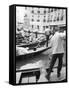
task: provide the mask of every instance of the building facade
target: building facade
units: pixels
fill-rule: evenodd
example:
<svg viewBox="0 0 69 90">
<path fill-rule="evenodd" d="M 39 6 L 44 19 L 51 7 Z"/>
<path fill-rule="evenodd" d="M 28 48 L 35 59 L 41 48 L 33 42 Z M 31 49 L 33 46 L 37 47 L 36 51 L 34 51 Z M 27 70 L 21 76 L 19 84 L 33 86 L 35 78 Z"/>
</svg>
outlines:
<svg viewBox="0 0 69 90">
<path fill-rule="evenodd" d="M 44 8 L 30 7 L 25 7 L 24 23 L 24 27 L 28 29 L 29 30 L 33 31 L 34 32 L 38 31 L 39 32 L 43 32 L 46 28 L 48 26 L 61 25 L 65 25 L 66 23 L 66 13 L 65 9 L 61 9 L 51 8 Z"/>
</svg>

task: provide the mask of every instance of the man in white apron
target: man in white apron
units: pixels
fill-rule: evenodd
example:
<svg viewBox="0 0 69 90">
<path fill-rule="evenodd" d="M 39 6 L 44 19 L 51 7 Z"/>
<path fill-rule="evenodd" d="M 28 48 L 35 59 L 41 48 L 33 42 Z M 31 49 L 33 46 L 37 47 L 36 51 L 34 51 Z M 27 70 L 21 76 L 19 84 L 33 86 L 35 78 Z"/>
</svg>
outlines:
<svg viewBox="0 0 69 90">
<path fill-rule="evenodd" d="M 66 35 L 66 34 L 65 30 L 63 33 L 61 33 L 58 31 L 57 30 L 51 40 L 52 54 L 52 58 L 49 69 L 48 74 L 46 76 L 47 79 L 50 80 L 50 75 L 54 65 L 58 57 L 59 62 L 58 60 L 58 62 L 57 75 L 57 77 L 60 77 L 61 73 L 60 75 L 60 72 L 62 68 L 62 64 L 64 51 L 63 44 L 63 39 Z"/>
</svg>

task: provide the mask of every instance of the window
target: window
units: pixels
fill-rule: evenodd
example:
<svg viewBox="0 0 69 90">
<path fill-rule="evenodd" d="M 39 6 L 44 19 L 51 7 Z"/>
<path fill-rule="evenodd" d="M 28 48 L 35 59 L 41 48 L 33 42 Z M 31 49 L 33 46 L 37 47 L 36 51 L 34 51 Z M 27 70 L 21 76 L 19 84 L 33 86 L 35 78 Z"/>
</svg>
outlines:
<svg viewBox="0 0 69 90">
<path fill-rule="evenodd" d="M 49 20 L 46 21 L 49 22 Z"/>
<path fill-rule="evenodd" d="M 51 9 L 51 12 L 53 12 L 53 9 Z"/>
<path fill-rule="evenodd" d="M 48 9 L 48 13 L 50 13 L 50 9 Z"/>
<path fill-rule="evenodd" d="M 50 19 L 50 22 L 52 22 L 52 19 Z"/>
<path fill-rule="evenodd" d="M 37 22 L 41 21 L 39 20 L 38 18 Z"/>
<path fill-rule="evenodd" d="M 43 18 L 43 22 L 46 22 L 45 18 L 44 20 Z"/>
<path fill-rule="evenodd" d="M 32 30 L 34 27 L 34 25 L 32 25 Z"/>
<path fill-rule="evenodd" d="M 45 27 L 47 26 L 43 26 L 43 30 L 45 30 Z"/>
<path fill-rule="evenodd" d="M 37 29 L 39 29 L 39 25 L 37 25 Z"/>
<path fill-rule="evenodd" d="M 61 17 L 61 21 L 63 21 L 63 14 Z"/>
<path fill-rule="evenodd" d="M 56 16 L 54 19 L 54 23 L 56 20 Z"/>
<path fill-rule="evenodd" d="M 52 20 L 53 14 L 50 19 L 50 22 L 52 22 Z"/>
<path fill-rule="evenodd" d="M 46 17 L 45 15 L 44 18 Z"/>
<path fill-rule="evenodd" d="M 48 16 L 47 22 L 51 21 L 49 20 L 50 18 Z"/>
<path fill-rule="evenodd" d="M 34 10 L 30 11 L 33 13 L 34 13 Z"/>
<path fill-rule="evenodd" d="M 54 11 L 57 11 L 57 9 L 54 9 Z"/>
<path fill-rule="evenodd" d="M 46 14 L 46 10 L 44 10 L 44 14 Z"/>
<path fill-rule="evenodd" d="M 48 26 L 45 27 L 48 28 Z"/>
<path fill-rule="evenodd" d="M 62 16 L 64 12 L 64 11 L 63 9 L 62 12 Z"/>
<path fill-rule="evenodd" d="M 59 21 L 59 15 L 57 18 L 57 21 Z"/>
<path fill-rule="evenodd" d="M 37 12 L 38 13 L 40 13 L 39 9 Z"/>
<path fill-rule="evenodd" d="M 27 17 L 27 15 L 26 13 L 24 17 Z"/>
<path fill-rule="evenodd" d="M 35 19 L 30 20 L 33 22 L 34 20 Z"/>
</svg>

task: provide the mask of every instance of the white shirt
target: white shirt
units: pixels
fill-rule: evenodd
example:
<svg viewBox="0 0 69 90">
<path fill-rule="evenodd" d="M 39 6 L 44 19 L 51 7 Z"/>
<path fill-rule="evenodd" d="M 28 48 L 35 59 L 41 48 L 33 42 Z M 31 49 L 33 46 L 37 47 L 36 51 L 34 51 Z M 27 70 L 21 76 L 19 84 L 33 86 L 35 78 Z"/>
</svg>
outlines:
<svg viewBox="0 0 69 90">
<path fill-rule="evenodd" d="M 65 32 L 63 33 L 56 32 L 53 37 L 52 36 L 50 43 L 51 41 L 52 50 L 52 54 L 64 53 L 63 43 L 63 39 L 65 36 Z"/>
</svg>

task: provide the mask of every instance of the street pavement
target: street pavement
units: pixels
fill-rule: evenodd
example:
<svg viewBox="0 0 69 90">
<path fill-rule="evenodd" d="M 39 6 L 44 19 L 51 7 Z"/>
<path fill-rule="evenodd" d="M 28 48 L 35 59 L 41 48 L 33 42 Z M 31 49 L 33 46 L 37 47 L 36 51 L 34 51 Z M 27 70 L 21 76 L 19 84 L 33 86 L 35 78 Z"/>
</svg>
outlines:
<svg viewBox="0 0 69 90">
<path fill-rule="evenodd" d="M 53 71 L 50 76 L 50 81 L 49 82 L 53 81 L 51 82 L 57 81 L 61 81 L 65 79 L 66 79 L 66 67 L 64 66 L 63 68 L 62 66 L 61 75 L 58 79 L 57 76 L 57 68 L 53 68 Z M 47 78 L 45 77 L 47 74 L 46 70 L 43 68 L 39 71 L 41 71 L 39 79 L 37 82 L 37 83 L 44 82 L 48 82 Z M 26 77 L 22 78 L 21 83 L 36 83 L 36 76 L 32 76 L 30 77 Z M 21 74 L 21 72 L 20 72 L 16 74 L 16 83 L 19 83 L 20 78 Z"/>
</svg>

